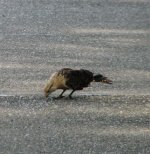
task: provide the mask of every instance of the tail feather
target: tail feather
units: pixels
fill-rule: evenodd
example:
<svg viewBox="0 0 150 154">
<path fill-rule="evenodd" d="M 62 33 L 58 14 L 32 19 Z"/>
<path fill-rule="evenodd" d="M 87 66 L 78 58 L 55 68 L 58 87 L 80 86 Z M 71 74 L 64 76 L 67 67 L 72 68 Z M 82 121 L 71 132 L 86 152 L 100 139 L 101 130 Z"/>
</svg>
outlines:
<svg viewBox="0 0 150 154">
<path fill-rule="evenodd" d="M 100 74 L 95 75 L 93 76 L 93 80 L 96 82 L 101 82 L 109 84 L 112 84 L 112 80 L 111 80 L 104 76 Z"/>
</svg>

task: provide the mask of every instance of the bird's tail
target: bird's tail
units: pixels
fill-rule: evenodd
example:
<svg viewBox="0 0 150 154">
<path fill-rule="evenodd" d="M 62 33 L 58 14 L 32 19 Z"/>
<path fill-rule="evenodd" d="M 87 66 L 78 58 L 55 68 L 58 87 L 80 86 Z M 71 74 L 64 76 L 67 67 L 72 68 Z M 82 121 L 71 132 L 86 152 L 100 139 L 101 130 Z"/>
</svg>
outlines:
<svg viewBox="0 0 150 154">
<path fill-rule="evenodd" d="M 112 84 L 112 80 L 111 80 L 104 76 L 100 74 L 96 74 L 98 75 L 94 75 L 93 80 L 93 81 L 97 82 L 101 82 L 109 84 Z"/>
</svg>

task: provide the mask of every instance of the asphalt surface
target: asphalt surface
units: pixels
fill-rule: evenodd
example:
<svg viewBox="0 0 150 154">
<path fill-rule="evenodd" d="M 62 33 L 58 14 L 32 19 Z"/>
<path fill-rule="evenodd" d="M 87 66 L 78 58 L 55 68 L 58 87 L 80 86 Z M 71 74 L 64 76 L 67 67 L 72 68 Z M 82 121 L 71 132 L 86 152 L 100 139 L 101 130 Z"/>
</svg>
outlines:
<svg viewBox="0 0 150 154">
<path fill-rule="evenodd" d="M 108 1 L 88 0 L 35 0 L 29 1 L 11 0 L 3 1 L 0 1 L 0 154 L 104 154 L 150 154 L 150 62 L 150 4 L 149 0 L 106 0 Z M 113 85 L 106 85 L 98 83 L 92 83 L 91 86 L 81 91 L 75 92 L 73 100 L 69 100 L 67 96 L 61 100 L 54 99 L 60 92 L 60 90 L 50 95 L 48 99 L 45 99 L 43 93 L 43 87 L 52 72 L 63 67 L 80 68 L 88 69 L 96 73 L 101 73 L 113 80 Z"/>
</svg>

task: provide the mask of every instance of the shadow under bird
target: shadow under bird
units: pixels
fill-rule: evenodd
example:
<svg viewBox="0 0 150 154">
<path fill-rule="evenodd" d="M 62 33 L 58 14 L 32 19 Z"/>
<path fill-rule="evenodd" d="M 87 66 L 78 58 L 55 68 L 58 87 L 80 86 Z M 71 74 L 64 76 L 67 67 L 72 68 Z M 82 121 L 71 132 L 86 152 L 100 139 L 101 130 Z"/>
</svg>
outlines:
<svg viewBox="0 0 150 154">
<path fill-rule="evenodd" d="M 64 68 L 52 74 L 49 79 L 47 83 L 44 88 L 44 92 L 46 97 L 48 97 L 49 94 L 57 90 L 57 89 L 61 89 L 63 90 L 62 93 L 56 98 L 60 98 L 64 97 L 63 95 L 66 90 L 72 90 L 70 94 L 69 93 L 69 98 L 72 98 L 72 94 L 77 90 L 82 90 L 83 88 L 88 87 L 91 82 L 101 82 L 103 83 L 112 84 L 112 81 L 110 80 L 106 77 L 100 74 L 96 74 L 96 75 L 88 70 L 83 69 L 77 70 L 76 70 L 69 68 Z"/>
</svg>

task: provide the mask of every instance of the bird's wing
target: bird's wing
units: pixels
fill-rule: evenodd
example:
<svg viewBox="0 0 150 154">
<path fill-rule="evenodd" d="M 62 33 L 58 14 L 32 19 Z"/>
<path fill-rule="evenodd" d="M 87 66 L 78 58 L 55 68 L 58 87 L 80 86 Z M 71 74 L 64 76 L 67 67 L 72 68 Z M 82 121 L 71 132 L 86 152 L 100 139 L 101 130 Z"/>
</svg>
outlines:
<svg viewBox="0 0 150 154">
<path fill-rule="evenodd" d="M 73 89 L 77 89 L 78 90 L 83 89 L 83 88 L 88 86 L 89 84 L 93 79 L 93 74 L 90 72 L 89 72 L 82 70 L 70 70 L 67 74 L 66 76 L 68 80 L 67 80 L 66 84 Z"/>
</svg>

